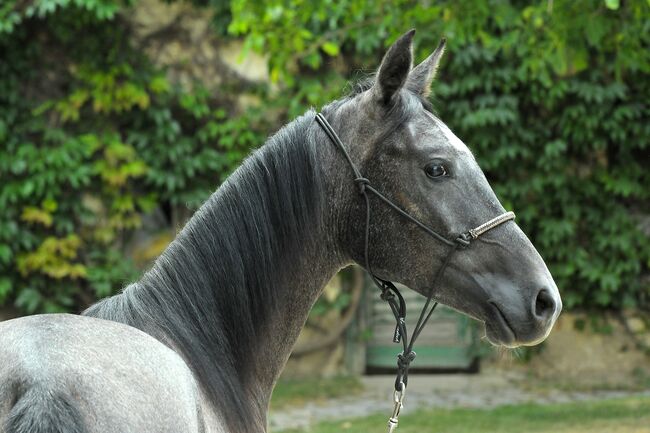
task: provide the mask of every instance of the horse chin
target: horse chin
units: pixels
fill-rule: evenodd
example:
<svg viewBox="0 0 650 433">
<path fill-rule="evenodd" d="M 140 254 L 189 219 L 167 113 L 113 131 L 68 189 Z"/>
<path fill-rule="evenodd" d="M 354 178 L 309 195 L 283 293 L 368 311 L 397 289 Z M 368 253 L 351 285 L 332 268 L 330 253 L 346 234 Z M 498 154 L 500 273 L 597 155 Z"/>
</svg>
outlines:
<svg viewBox="0 0 650 433">
<path fill-rule="evenodd" d="M 500 347 L 504 347 L 509 349 L 513 349 L 522 346 L 534 346 L 540 344 L 547 338 L 551 331 L 552 327 L 549 327 L 544 335 L 542 335 L 532 340 L 524 341 L 518 338 L 516 333 L 504 315 L 500 311 L 498 308 L 494 307 L 494 312 L 489 319 L 485 320 L 485 336 L 488 341 L 495 346 Z"/>
<path fill-rule="evenodd" d="M 491 344 L 508 348 L 514 348 L 518 347 L 522 344 L 517 341 L 516 333 L 502 312 L 496 305 L 491 303 L 491 313 L 489 318 L 485 322 L 486 338 Z"/>
<path fill-rule="evenodd" d="M 492 345 L 499 347 L 503 347 L 511 349 L 518 348 L 521 344 L 517 342 L 511 330 L 498 328 L 494 326 L 488 322 L 485 322 L 486 338 Z"/>
</svg>

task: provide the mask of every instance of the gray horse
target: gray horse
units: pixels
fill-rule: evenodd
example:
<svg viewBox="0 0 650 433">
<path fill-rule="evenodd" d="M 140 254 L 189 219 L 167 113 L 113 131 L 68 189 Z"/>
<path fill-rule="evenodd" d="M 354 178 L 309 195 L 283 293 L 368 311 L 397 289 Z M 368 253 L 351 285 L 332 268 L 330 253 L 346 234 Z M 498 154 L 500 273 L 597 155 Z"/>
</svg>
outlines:
<svg viewBox="0 0 650 433">
<path fill-rule="evenodd" d="M 7 433 L 48 432 L 91 433 L 265 432 L 270 395 L 310 309 L 327 281 L 340 269 L 352 263 L 364 263 L 364 234 L 365 208 L 348 163 L 308 112 L 281 129 L 259 149 L 207 200 L 141 280 L 126 287 L 122 293 L 97 303 L 82 315 L 39 315 L 0 323 L 0 431 Z M 445 44 L 412 69 L 412 30 L 396 41 L 385 56 L 374 79 L 322 111 L 344 142 L 355 164 L 372 185 L 413 216 L 443 234 L 461 233 L 505 212 L 468 148 L 432 112 L 426 98 Z M 435 273 L 445 256 L 444 246 L 371 195 L 372 221 L 369 234 L 371 267 L 378 277 L 397 281 L 424 295 L 432 288 L 435 299 L 485 323 L 487 338 L 495 344 L 511 347 L 540 343 L 548 334 L 562 307 L 558 290 L 544 262 L 524 233 L 513 221 L 500 225 L 454 256 L 444 277 L 432 287 Z"/>
</svg>

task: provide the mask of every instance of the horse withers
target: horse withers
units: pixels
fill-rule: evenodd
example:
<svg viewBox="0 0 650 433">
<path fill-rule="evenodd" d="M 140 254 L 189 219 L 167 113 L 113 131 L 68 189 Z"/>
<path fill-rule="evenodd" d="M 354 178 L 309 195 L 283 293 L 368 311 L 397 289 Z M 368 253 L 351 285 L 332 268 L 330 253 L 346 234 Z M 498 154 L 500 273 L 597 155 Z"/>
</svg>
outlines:
<svg viewBox="0 0 650 433">
<path fill-rule="evenodd" d="M 509 347 L 540 343 L 549 333 L 562 307 L 558 290 L 542 258 L 514 221 L 506 221 L 483 235 L 449 261 L 445 274 L 436 282 L 436 271 L 446 258 L 446 247 L 373 195 L 368 197 L 372 218 L 365 241 L 366 207 L 345 157 L 331 142 L 310 111 L 286 125 L 248 158 L 203 205 L 140 280 L 89 308 L 83 315 L 37 315 L 0 323 L 0 430 L 4 433 L 93 433 L 264 432 L 270 395 L 309 311 L 325 284 L 338 270 L 354 262 L 370 266 L 379 279 L 394 280 L 485 323 L 487 340 Z M 432 112 L 427 96 L 444 48 L 442 44 L 429 58 L 412 68 L 412 30 L 397 40 L 386 53 L 374 78 L 357 86 L 352 93 L 324 107 L 322 113 L 345 145 L 345 150 L 364 178 L 399 208 L 448 238 L 505 213 L 468 147 Z"/>
</svg>

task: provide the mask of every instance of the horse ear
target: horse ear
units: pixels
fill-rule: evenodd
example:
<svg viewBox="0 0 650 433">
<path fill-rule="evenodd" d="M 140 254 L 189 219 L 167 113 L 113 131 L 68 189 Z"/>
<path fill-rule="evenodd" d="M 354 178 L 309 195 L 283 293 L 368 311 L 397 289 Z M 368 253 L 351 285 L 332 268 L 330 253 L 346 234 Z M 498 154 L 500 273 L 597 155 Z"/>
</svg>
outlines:
<svg viewBox="0 0 650 433">
<path fill-rule="evenodd" d="M 389 102 L 392 98 L 402 87 L 405 83 L 412 66 L 412 41 L 416 29 L 412 29 L 396 40 L 385 55 L 378 70 L 376 81 L 373 87 L 373 92 L 377 100 L 385 104 Z"/>
<path fill-rule="evenodd" d="M 433 53 L 411 71 L 409 75 L 407 85 L 408 89 L 425 97 L 429 95 L 431 83 L 435 77 L 439 62 L 444 52 L 446 43 L 446 39 L 442 38 L 438 46 Z"/>
</svg>

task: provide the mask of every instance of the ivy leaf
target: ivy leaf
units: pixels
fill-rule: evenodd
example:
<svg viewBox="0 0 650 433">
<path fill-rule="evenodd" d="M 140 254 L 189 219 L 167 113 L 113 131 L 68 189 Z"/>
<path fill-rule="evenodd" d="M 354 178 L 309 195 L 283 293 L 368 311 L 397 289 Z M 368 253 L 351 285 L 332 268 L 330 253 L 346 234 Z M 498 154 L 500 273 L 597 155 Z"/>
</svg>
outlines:
<svg viewBox="0 0 650 433">
<path fill-rule="evenodd" d="M 0 244 L 0 262 L 3 263 L 9 263 L 13 255 L 10 246 L 5 244 Z"/>
<path fill-rule="evenodd" d="M 38 309 L 43 299 L 41 295 L 38 290 L 31 288 L 23 288 L 19 293 L 17 297 L 15 302 L 17 307 L 23 308 L 27 313 L 31 314 L 35 313 Z"/>
<path fill-rule="evenodd" d="M 12 290 L 12 283 L 10 279 L 5 277 L 1 278 L 0 279 L 0 304 L 4 302 L 4 300 L 8 297 Z"/>
<path fill-rule="evenodd" d="M 339 46 L 336 44 L 332 42 L 328 41 L 328 42 L 323 43 L 321 47 L 326 54 L 333 57 L 338 55 L 340 51 Z"/>
</svg>

